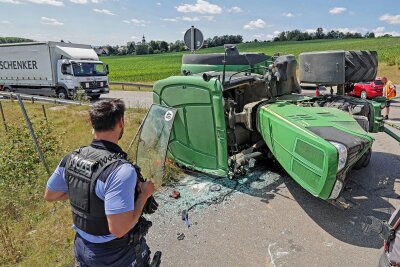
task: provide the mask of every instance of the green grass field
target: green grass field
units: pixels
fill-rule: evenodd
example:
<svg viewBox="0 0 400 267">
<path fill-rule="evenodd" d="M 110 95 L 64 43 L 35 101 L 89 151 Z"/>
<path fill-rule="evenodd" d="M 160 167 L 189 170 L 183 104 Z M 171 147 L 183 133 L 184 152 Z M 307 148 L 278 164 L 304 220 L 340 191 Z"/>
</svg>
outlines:
<svg viewBox="0 0 400 267">
<path fill-rule="evenodd" d="M 261 52 L 270 55 L 277 53 L 293 54 L 297 56 L 302 52 L 330 50 L 377 50 L 380 63 L 379 75 L 386 75 L 391 79 L 400 82 L 400 37 L 393 37 L 391 38 L 361 39 L 329 40 L 318 40 L 298 42 L 282 42 L 260 43 L 247 43 L 238 45 L 239 51 L 244 52 Z M 138 56 L 118 56 L 102 57 L 101 59 L 110 66 L 110 81 L 118 81 L 152 83 L 155 81 L 173 75 L 178 75 L 180 72 L 181 58 L 183 53 L 170 53 L 165 54 Z M 223 53 L 223 47 L 216 47 L 214 48 L 203 49 L 198 53 Z"/>
</svg>

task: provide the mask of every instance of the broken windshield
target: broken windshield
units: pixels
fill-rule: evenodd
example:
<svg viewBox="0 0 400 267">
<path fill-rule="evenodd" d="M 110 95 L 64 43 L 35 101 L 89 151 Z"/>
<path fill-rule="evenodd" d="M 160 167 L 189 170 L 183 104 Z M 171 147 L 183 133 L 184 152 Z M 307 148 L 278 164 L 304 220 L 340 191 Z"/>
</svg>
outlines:
<svg viewBox="0 0 400 267">
<path fill-rule="evenodd" d="M 170 135 L 176 111 L 177 110 L 153 104 L 150 109 L 142 125 L 137 146 L 136 161 L 137 164 L 141 169 L 142 174 L 145 179 L 150 179 L 154 183 L 157 189 L 162 183 L 162 181 L 165 163 L 165 159 L 168 147 Z"/>
</svg>

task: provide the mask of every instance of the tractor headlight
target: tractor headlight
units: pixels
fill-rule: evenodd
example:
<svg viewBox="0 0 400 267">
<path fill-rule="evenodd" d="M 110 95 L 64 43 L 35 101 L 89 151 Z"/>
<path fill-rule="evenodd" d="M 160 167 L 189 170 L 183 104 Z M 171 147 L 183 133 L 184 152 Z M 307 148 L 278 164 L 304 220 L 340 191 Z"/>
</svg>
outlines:
<svg viewBox="0 0 400 267">
<path fill-rule="evenodd" d="M 335 142 L 331 141 L 330 143 L 335 146 L 336 150 L 337 148 L 338 156 L 338 163 L 337 172 L 341 171 L 345 166 L 347 162 L 347 158 L 348 154 L 346 146 L 340 143 Z"/>
<path fill-rule="evenodd" d="M 334 186 L 330 196 L 329 199 L 334 199 L 338 198 L 339 195 L 342 189 L 343 185 L 342 181 L 341 181 L 338 179 L 337 179 Z"/>
</svg>

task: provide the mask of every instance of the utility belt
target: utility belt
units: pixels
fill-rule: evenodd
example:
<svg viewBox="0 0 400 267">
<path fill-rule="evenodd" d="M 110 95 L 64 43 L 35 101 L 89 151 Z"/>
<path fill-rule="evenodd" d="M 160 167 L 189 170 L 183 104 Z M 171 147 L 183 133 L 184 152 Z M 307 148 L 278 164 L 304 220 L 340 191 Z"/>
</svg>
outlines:
<svg viewBox="0 0 400 267">
<path fill-rule="evenodd" d="M 140 249 L 140 242 L 143 237 L 148 233 L 148 231 L 152 225 L 152 222 L 147 220 L 143 217 L 141 216 L 138 222 L 129 233 L 128 233 L 123 237 L 114 239 L 110 241 L 103 243 L 97 243 L 96 245 L 97 247 L 106 248 L 115 248 L 128 246 L 133 244 L 136 248 L 138 245 Z"/>
</svg>

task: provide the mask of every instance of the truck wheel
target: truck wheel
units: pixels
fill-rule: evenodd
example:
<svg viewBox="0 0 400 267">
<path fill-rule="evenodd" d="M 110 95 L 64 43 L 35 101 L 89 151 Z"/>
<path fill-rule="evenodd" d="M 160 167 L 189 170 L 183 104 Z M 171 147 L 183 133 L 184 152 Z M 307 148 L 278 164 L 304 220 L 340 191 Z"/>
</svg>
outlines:
<svg viewBox="0 0 400 267">
<path fill-rule="evenodd" d="M 363 99 L 367 99 L 367 92 L 364 90 L 363 90 L 360 95 L 361 98 Z"/>
<path fill-rule="evenodd" d="M 5 87 L 2 89 L 6 92 L 12 92 L 11 88 L 9 87 Z"/>
<path fill-rule="evenodd" d="M 93 100 L 96 100 L 100 98 L 100 94 L 96 94 L 98 95 L 93 95 L 89 97 Z"/>
<path fill-rule="evenodd" d="M 357 170 L 368 166 L 369 165 L 372 153 L 371 149 L 370 148 L 354 166 L 354 169 L 358 169 Z"/>
<path fill-rule="evenodd" d="M 377 74 L 378 65 L 377 54 L 375 51 L 345 51 L 345 64 L 346 68 L 345 73 L 345 78 L 347 82 L 356 82 L 369 81 L 374 80 Z"/>
<path fill-rule="evenodd" d="M 57 98 L 62 99 L 68 99 L 68 95 L 66 90 L 63 88 L 59 88 L 61 89 L 58 89 L 56 93 L 57 97 Z"/>
</svg>

